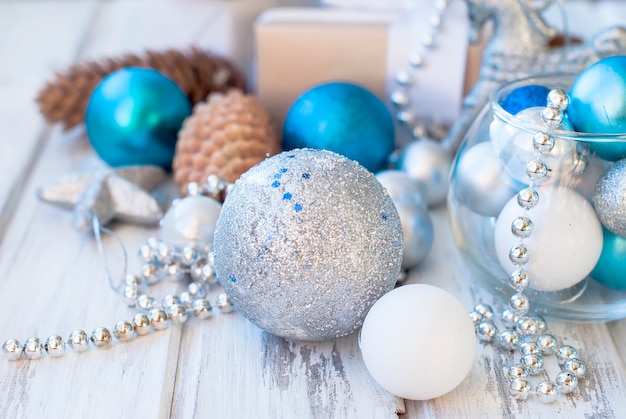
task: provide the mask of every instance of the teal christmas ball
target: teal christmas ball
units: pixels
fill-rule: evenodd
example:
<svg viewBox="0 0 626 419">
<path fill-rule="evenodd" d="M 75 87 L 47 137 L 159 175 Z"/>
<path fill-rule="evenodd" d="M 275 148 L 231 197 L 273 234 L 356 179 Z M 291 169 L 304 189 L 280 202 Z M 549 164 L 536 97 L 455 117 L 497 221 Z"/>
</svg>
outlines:
<svg viewBox="0 0 626 419">
<path fill-rule="evenodd" d="M 132 165 L 155 165 L 170 171 L 178 133 L 185 118 L 191 114 L 191 103 L 176 83 L 156 70 L 141 68 L 124 68 L 110 74 L 99 83 L 92 93 L 88 103 L 85 118 L 86 129 L 89 140 L 100 158 L 113 167 Z"/>
<path fill-rule="evenodd" d="M 581 72 L 572 85 L 570 93 L 571 100 L 567 110 L 568 117 L 576 131 L 587 133 L 610 134 L 617 134 L 626 133 L 626 56 L 611 56 L 597 62 Z M 601 157 L 610 160 L 617 160 L 626 156 L 626 144 L 619 142 L 610 142 L 591 143 L 591 149 Z"/>
<path fill-rule="evenodd" d="M 394 122 L 384 103 L 368 90 L 355 84 L 344 82 L 331 82 L 316 86 L 302 94 L 289 109 L 283 128 L 283 149 L 309 148 L 330 150 L 357 161 L 372 173 L 386 168 L 388 157 L 394 150 Z"/>
<path fill-rule="evenodd" d="M 603 227 L 603 248 L 599 259 L 591 275 L 595 280 L 609 288 L 620 290 L 626 290 L 626 238 L 615 234 Z"/>
</svg>

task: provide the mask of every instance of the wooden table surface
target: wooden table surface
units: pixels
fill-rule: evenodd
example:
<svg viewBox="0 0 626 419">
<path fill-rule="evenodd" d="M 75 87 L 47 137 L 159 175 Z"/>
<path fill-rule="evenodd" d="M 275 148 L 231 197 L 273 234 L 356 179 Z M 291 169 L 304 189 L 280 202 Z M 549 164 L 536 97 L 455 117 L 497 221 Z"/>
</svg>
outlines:
<svg viewBox="0 0 626 419">
<path fill-rule="evenodd" d="M 42 358 L 36 361 L 0 362 L 0 416 L 9 418 L 136 417 L 288 418 L 295 417 L 345 418 L 440 417 L 626 417 L 626 320 L 603 324 L 577 324 L 551 321 L 552 331 L 578 348 L 589 369 L 577 392 L 547 406 L 533 400 L 519 403 L 509 397 L 501 374 L 507 358 L 479 343 L 476 361 L 467 379 L 452 392 L 435 400 L 420 402 L 398 399 L 384 391 L 369 376 L 360 357 L 356 334 L 323 343 L 292 343 L 265 333 L 236 313 L 202 321 L 193 319 L 182 325 L 103 350 L 92 349 L 80 355 L 69 350 L 61 359 Z M 84 59 L 183 42 L 147 31 L 148 2 L 137 1 L 0 1 L 0 219 L 0 340 L 58 334 L 64 337 L 77 328 L 90 331 L 99 326 L 111 327 L 116 321 L 130 318 L 134 312 L 108 287 L 93 235 L 77 233 L 70 225 L 70 213 L 39 203 L 34 190 L 46 181 L 81 169 L 94 157 L 81 129 L 63 133 L 59 127 L 46 125 L 32 100 L 40 86 L 57 70 Z M 432 211 L 435 228 L 434 248 L 425 262 L 411 274 L 410 281 L 435 284 L 456 294 L 469 310 L 478 301 L 495 304 L 494 298 L 473 282 L 454 246 L 445 207 Z M 119 223 L 114 227 L 131 253 L 157 231 Z M 186 8 L 190 27 L 211 23 L 209 2 L 178 0 L 180 7 Z M 606 10 L 596 6 L 601 19 L 626 21 L 625 7 Z M 114 259 L 116 246 L 113 238 L 104 240 Z M 138 259 L 130 257 L 131 273 L 139 267 Z"/>
</svg>

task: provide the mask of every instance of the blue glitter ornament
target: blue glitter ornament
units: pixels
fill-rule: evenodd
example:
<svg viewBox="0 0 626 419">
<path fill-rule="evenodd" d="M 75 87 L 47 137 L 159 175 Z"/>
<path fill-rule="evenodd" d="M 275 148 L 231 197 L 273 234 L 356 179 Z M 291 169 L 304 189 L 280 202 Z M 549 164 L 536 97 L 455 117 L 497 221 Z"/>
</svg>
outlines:
<svg viewBox="0 0 626 419">
<path fill-rule="evenodd" d="M 618 134 L 626 133 L 626 56 L 613 56 L 601 60 L 584 70 L 577 78 L 572 86 L 570 94 L 571 99 L 567 112 L 570 121 L 576 131 L 587 133 Z M 618 142 L 591 143 L 591 150 L 603 158 L 611 160 L 617 160 L 626 156 L 626 144 Z"/>
<path fill-rule="evenodd" d="M 519 87 L 513 90 L 502 100 L 500 104 L 503 109 L 512 115 L 514 115 L 523 110 L 529 108 L 546 105 L 547 96 L 550 90 L 546 86 L 532 84 Z"/>
<path fill-rule="evenodd" d="M 603 226 L 603 246 L 601 254 L 597 264 L 591 274 L 592 278 L 609 288 L 620 290 L 626 290 L 626 238 L 622 237 L 611 232 Z"/>
<path fill-rule="evenodd" d="M 330 150 L 357 161 L 370 171 L 375 172 L 386 168 L 388 157 L 394 150 L 394 125 L 392 117 L 384 104 L 373 94 L 364 88 L 354 84 L 342 82 L 332 82 L 317 86 L 303 93 L 291 107 L 286 117 L 283 130 L 283 149 L 288 150 L 299 148 L 310 148 Z"/>
<path fill-rule="evenodd" d="M 177 134 L 184 120 L 191 112 L 191 106 L 187 97 L 173 81 L 155 70 L 142 68 L 125 68 L 112 73 L 102 80 L 94 90 L 91 96 L 86 110 L 85 121 L 88 138 L 99 156 L 108 164 L 115 167 L 130 165 L 156 165 L 170 171 L 177 138 Z"/>
</svg>

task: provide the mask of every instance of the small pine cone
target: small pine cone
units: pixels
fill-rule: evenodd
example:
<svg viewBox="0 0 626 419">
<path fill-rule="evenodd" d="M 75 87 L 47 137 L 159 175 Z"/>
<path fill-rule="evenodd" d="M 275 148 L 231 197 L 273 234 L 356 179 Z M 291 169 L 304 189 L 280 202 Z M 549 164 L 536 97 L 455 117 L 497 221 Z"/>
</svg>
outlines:
<svg viewBox="0 0 626 419">
<path fill-rule="evenodd" d="M 240 175 L 268 156 L 281 152 L 281 143 L 273 125 L 269 113 L 254 96 L 245 94 L 236 88 L 225 93 L 211 93 L 206 101 L 196 105 L 191 116 L 186 119 L 179 133 L 173 164 L 174 178 L 183 196 L 187 191 L 187 185 L 191 182 L 204 183 L 209 175 L 214 174 L 231 183 L 238 179 Z"/>
<path fill-rule="evenodd" d="M 162 51 L 148 51 L 143 55 L 128 54 L 116 57 L 82 63 L 72 66 L 65 72 L 56 74 L 55 79 L 47 83 L 40 91 L 36 99 L 42 113 L 48 122 L 62 122 L 66 131 L 83 122 L 86 108 L 92 92 L 101 80 L 109 74 L 122 68 L 133 67 L 151 68 L 157 70 L 174 81 L 188 97 L 191 103 L 195 104 L 205 99 L 210 92 L 224 92 L 233 87 L 245 89 L 245 81 L 228 61 L 209 52 L 194 48 L 187 52 L 183 52 L 173 49 Z"/>
</svg>

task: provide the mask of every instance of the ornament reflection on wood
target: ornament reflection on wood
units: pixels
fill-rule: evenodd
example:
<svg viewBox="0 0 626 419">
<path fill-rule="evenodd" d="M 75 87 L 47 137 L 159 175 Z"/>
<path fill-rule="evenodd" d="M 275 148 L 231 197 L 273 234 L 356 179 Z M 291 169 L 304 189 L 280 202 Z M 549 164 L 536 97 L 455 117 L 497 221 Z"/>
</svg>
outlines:
<svg viewBox="0 0 626 419">
<path fill-rule="evenodd" d="M 443 143 L 444 149 L 455 150 L 487 102 L 492 91 L 505 81 L 510 81 L 537 74 L 550 74 L 554 73 L 573 74 L 579 73 L 590 64 L 604 57 L 626 52 L 626 29 L 619 27 L 611 27 L 599 33 L 582 45 L 568 45 L 558 48 L 550 48 L 550 41 L 557 36 L 557 31 L 543 19 L 542 14 L 555 0 L 538 1 L 518 0 L 467 0 L 471 27 L 471 42 L 477 42 L 485 23 L 490 20 L 494 20 L 493 33 L 484 50 L 478 81 L 464 100 L 464 110 L 455 122 Z"/>
<path fill-rule="evenodd" d="M 283 148 L 287 150 L 298 148 L 310 148 L 330 150 L 357 161 L 367 169 L 374 172 L 384 169 L 387 164 L 389 155 L 393 152 L 395 139 L 393 119 L 383 102 L 368 90 L 355 84 L 343 82 L 330 82 L 315 87 L 303 93 L 290 108 L 286 117 L 283 130 Z"/>
<path fill-rule="evenodd" d="M 140 224 L 157 224 L 163 216 L 163 212 L 155 199 L 146 191 L 154 188 L 166 178 L 166 174 L 161 168 L 154 166 L 131 166 L 114 169 L 106 169 L 65 176 L 39 188 L 37 192 L 38 198 L 45 202 L 64 208 L 73 210 L 73 223 L 76 228 L 82 231 L 92 231 L 92 218 L 96 217 L 101 225 L 105 225 L 115 219 Z"/>
<path fill-rule="evenodd" d="M 85 122 L 88 138 L 98 155 L 110 165 L 115 167 L 141 164 L 154 165 L 170 170 L 178 132 L 184 119 L 191 113 L 191 106 L 186 96 L 174 82 L 157 71 L 143 68 L 126 68 L 112 73 L 102 80 L 90 97 L 85 116 Z"/>
<path fill-rule="evenodd" d="M 225 93 L 213 93 L 203 102 L 196 105 L 191 116 L 185 120 L 179 133 L 173 164 L 174 178 L 183 196 L 187 193 L 187 185 L 191 182 L 204 183 L 209 175 L 216 175 L 230 183 L 234 182 L 241 174 L 269 155 L 274 155 L 281 151 L 280 140 L 271 121 L 270 115 L 254 96 L 245 94 L 239 90 L 233 89 Z"/>
<path fill-rule="evenodd" d="M 359 341 L 364 362 L 370 374 L 379 385 L 396 396 L 414 400 L 428 400 L 444 395 L 459 385 L 471 370 L 475 358 L 476 346 L 476 338 L 473 324 L 461 302 L 450 293 L 434 286 L 423 284 L 413 284 L 399 287 L 384 296 L 373 305 L 364 322 Z"/>
<path fill-rule="evenodd" d="M 368 310 L 375 301 L 394 287 L 400 269 L 403 246 L 400 219 L 392 201 L 375 177 L 356 162 L 326 150 L 299 149 L 284 152 L 260 163 L 242 175 L 230 191 L 224 203 L 215 234 L 214 246 L 216 274 L 237 310 L 264 330 L 287 339 L 304 340 L 325 340 L 348 334 L 360 326 Z"/>
</svg>

